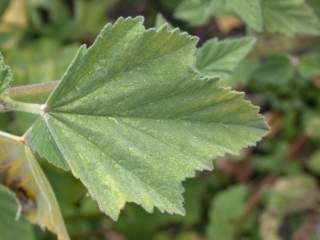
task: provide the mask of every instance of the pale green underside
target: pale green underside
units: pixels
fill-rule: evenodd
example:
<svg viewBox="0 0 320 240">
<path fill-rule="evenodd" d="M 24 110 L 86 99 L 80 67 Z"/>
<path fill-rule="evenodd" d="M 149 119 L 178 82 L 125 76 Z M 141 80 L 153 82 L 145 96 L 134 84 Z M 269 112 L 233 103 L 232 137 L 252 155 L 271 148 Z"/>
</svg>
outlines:
<svg viewBox="0 0 320 240">
<path fill-rule="evenodd" d="M 236 153 L 242 148 L 255 143 L 266 133 L 267 126 L 258 114 L 258 109 L 243 99 L 243 95 L 220 87 L 218 81 L 202 79 L 194 69 L 194 59 L 196 40 L 185 33 L 175 30 L 169 32 L 167 28 L 145 30 L 142 17 L 131 19 L 119 19 L 114 25 L 108 24 L 99 35 L 93 46 L 88 49 L 83 46 L 64 76 L 60 84 L 47 101 L 49 113 L 39 120 L 33 127 L 31 142 L 32 149 L 56 165 L 68 169 L 86 185 L 91 196 L 98 201 L 99 207 L 114 219 L 118 217 L 121 208 L 128 202 L 134 202 L 143 206 L 148 212 L 157 207 L 162 211 L 184 214 L 181 182 L 186 178 L 194 176 L 196 170 L 212 169 L 212 160 L 227 153 Z M 51 143 L 52 148 L 48 150 L 47 143 Z"/>
</svg>

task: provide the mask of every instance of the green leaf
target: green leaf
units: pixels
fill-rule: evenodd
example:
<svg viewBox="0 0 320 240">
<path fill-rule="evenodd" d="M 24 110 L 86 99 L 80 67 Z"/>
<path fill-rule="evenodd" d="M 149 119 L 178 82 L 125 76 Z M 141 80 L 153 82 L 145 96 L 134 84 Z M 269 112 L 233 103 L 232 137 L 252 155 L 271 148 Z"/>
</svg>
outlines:
<svg viewBox="0 0 320 240">
<path fill-rule="evenodd" d="M 262 85 L 266 89 L 267 87 L 271 87 L 280 89 L 284 87 L 289 87 L 289 81 L 293 78 L 295 71 L 294 67 L 291 60 L 289 56 L 285 55 L 275 55 L 267 58 L 264 63 L 259 66 L 254 72 L 252 77 L 257 83 Z"/>
<path fill-rule="evenodd" d="M 209 215 L 210 221 L 208 228 L 208 239 L 227 240 L 233 240 L 235 237 L 235 230 L 238 223 L 239 219 L 245 208 L 246 199 L 248 194 L 248 188 L 244 185 L 237 185 L 218 194 L 213 200 L 211 208 Z"/>
<path fill-rule="evenodd" d="M 187 21 L 192 25 L 197 25 L 195 26 L 206 24 L 204 23 L 208 22 L 212 14 L 212 11 L 210 6 L 211 2 L 211 0 L 185 0 L 176 8 L 175 13 L 174 12 L 176 18 Z"/>
<path fill-rule="evenodd" d="M 12 81 L 12 73 L 10 67 L 5 64 L 2 54 L 0 52 L 0 94 L 4 92 L 9 86 Z"/>
<path fill-rule="evenodd" d="M 0 185 L 0 209 L 1 213 L 0 218 L 0 234 L 1 240 L 14 240 L 21 239 L 22 235 L 24 240 L 33 240 L 35 239 L 33 231 L 31 225 L 26 222 L 22 220 L 18 220 L 17 217 L 19 217 L 19 204 L 16 199 L 14 195 L 7 189 L 4 186 Z"/>
<path fill-rule="evenodd" d="M 116 220 L 126 202 L 134 202 L 141 205 L 150 213 L 156 206 L 162 211 L 184 214 L 181 181 L 193 176 L 196 170 L 212 169 L 212 160 L 227 153 L 236 153 L 241 149 L 256 142 L 266 133 L 267 127 L 256 107 L 245 101 L 242 94 L 218 87 L 218 81 L 202 79 L 193 67 L 196 39 L 176 30 L 170 31 L 166 28 L 145 30 L 142 17 L 124 19 L 120 18 L 114 25 L 107 24 L 90 48 L 82 47 L 58 86 L 46 102 L 46 112 L 33 127 L 30 143 L 34 151 L 58 166 L 68 166 L 74 175 L 80 179 L 88 189 L 92 197 L 97 200 L 101 209 Z M 53 147 L 49 151 L 47 145 L 50 141 Z"/>
<path fill-rule="evenodd" d="M 19 199 L 24 217 L 31 222 L 49 230 L 58 235 L 59 239 L 63 240 L 67 240 L 69 239 L 60 211 L 58 204 L 50 185 L 39 164 L 28 147 L 24 144 L 20 142 L 11 140 L 12 139 L 1 136 L 0 139 L 0 172 L 2 183 L 16 193 L 17 198 Z"/>
<path fill-rule="evenodd" d="M 271 33 L 281 33 L 290 36 L 300 33 L 316 35 L 320 34 L 320 21 L 315 14 L 310 6 L 306 5 L 305 0 L 262 0 L 262 8 L 265 30 Z"/>
<path fill-rule="evenodd" d="M 244 37 L 242 38 L 228 40 L 218 41 L 217 39 L 213 39 L 208 41 L 198 50 L 197 55 L 197 59 L 196 66 L 198 70 L 206 76 L 213 77 L 223 78 L 224 79 L 230 76 L 239 63 L 248 53 L 252 49 L 255 39 L 251 37 Z"/>
<path fill-rule="evenodd" d="M 263 21 L 262 16 L 261 5 L 260 0 L 227 0 L 226 3 L 226 8 L 231 11 L 237 14 L 248 26 L 257 31 L 262 31 L 263 29 Z"/>
<path fill-rule="evenodd" d="M 298 68 L 299 72 L 305 77 L 309 78 L 316 77 L 320 76 L 320 67 L 319 69 L 320 61 L 320 48 L 315 48 L 317 49 L 313 49 L 312 52 L 306 54 L 301 57 L 300 62 Z"/>
</svg>

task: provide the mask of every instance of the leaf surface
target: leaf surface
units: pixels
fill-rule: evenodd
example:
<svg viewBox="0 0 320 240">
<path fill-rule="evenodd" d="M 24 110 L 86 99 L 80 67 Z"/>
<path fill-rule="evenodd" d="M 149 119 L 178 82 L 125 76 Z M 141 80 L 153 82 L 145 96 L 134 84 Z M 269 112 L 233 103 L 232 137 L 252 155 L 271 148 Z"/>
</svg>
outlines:
<svg viewBox="0 0 320 240">
<path fill-rule="evenodd" d="M 47 112 L 33 127 L 30 143 L 34 151 L 58 166 L 68 166 L 74 175 L 84 183 L 92 197 L 97 200 L 101 209 L 116 220 L 126 202 L 133 202 L 141 205 L 150 213 L 155 206 L 162 211 L 184 214 L 181 181 L 193 176 L 196 170 L 212 169 L 212 160 L 227 153 L 236 153 L 242 148 L 253 144 L 265 134 L 267 127 L 257 109 L 244 100 L 242 94 L 219 87 L 218 81 L 202 79 L 193 67 L 196 39 L 177 30 L 169 31 L 166 27 L 146 30 L 143 25 L 143 18 L 125 19 L 121 18 L 113 25 L 107 24 L 90 48 L 81 47 L 76 57 L 63 77 L 60 83 L 47 101 Z M 46 152 L 49 141 L 55 147 Z"/>
</svg>

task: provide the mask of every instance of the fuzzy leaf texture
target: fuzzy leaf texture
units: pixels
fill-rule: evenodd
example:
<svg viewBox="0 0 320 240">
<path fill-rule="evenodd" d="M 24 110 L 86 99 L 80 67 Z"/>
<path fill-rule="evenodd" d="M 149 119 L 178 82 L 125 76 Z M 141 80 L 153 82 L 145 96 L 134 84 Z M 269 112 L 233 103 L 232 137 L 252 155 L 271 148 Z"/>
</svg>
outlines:
<svg viewBox="0 0 320 240">
<path fill-rule="evenodd" d="M 159 29 L 145 30 L 142 17 L 117 20 L 114 24 L 107 24 L 91 47 L 82 46 L 59 84 L 46 103 L 48 112 L 39 119 L 33 127 L 30 144 L 35 151 L 55 165 L 68 169 L 84 183 L 92 197 L 96 199 L 101 209 L 116 220 L 126 202 L 133 202 L 142 205 L 149 213 L 156 207 L 165 212 L 184 214 L 182 194 L 184 190 L 181 182 L 195 175 L 195 171 L 212 169 L 212 160 L 227 153 L 237 153 L 242 148 L 253 144 L 266 134 L 267 127 L 257 108 L 245 101 L 242 94 L 221 88 L 216 80 L 203 79 L 194 69 L 194 63 L 197 39 L 176 29 L 171 31 L 165 26 Z M 46 147 L 51 142 L 51 148 Z"/>
<path fill-rule="evenodd" d="M 12 73 L 10 67 L 5 64 L 2 54 L 0 52 L 0 94 L 4 92 L 9 86 L 12 80 Z"/>
</svg>

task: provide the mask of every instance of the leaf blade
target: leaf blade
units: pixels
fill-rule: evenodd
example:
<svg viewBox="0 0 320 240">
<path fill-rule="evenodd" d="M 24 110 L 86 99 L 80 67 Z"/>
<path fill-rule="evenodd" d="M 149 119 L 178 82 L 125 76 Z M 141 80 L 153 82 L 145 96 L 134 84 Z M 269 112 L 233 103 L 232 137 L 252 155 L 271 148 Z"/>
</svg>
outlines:
<svg viewBox="0 0 320 240">
<path fill-rule="evenodd" d="M 258 114 L 258 110 L 243 99 L 243 95 L 220 87 L 216 80 L 203 79 L 194 69 L 193 65 L 196 39 L 176 30 L 170 31 L 166 28 L 145 30 L 141 18 L 119 20 L 113 25 L 107 25 L 90 48 L 82 47 L 57 88 L 52 94 L 47 102 L 48 112 L 39 121 L 50 130 L 46 134 L 57 143 L 58 149 L 74 175 L 85 184 L 93 198 L 97 200 L 100 208 L 115 220 L 126 202 L 134 202 L 143 206 L 148 211 L 152 211 L 155 206 L 162 211 L 184 214 L 181 181 L 195 175 L 195 170 L 212 169 L 212 158 L 228 153 L 235 153 L 243 147 L 250 145 L 264 135 L 267 127 L 262 119 Z M 30 143 L 36 152 L 43 146 L 36 141 L 39 131 L 35 125 Z M 48 154 L 44 157 L 52 160 L 52 155 Z M 237 135 L 237 141 L 230 137 Z"/>
</svg>

